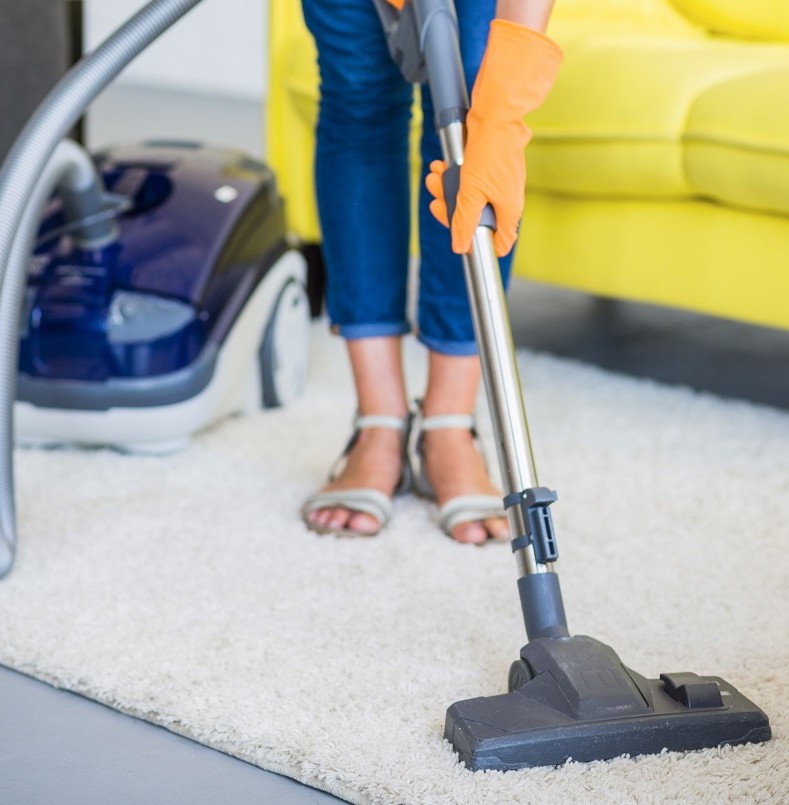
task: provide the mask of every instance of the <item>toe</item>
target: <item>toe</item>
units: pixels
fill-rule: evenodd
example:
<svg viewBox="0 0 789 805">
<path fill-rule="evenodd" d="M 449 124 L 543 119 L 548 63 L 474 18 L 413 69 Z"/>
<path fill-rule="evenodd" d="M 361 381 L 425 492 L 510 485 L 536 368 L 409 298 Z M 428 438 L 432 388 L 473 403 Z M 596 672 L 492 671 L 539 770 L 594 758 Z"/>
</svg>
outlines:
<svg viewBox="0 0 789 805">
<path fill-rule="evenodd" d="M 328 508 L 322 508 L 311 511 L 307 514 L 307 518 L 310 523 L 323 529 L 329 529 L 341 527 L 347 518 L 347 513 L 344 509 Z"/>
<path fill-rule="evenodd" d="M 363 512 L 358 512 L 344 508 L 331 507 L 318 509 L 307 513 L 306 518 L 309 523 L 325 532 L 338 531 L 342 529 L 350 529 L 362 536 L 374 536 L 380 529 L 380 522 L 373 516 Z"/>
<path fill-rule="evenodd" d="M 304 519 L 309 529 L 321 536 L 330 533 L 334 527 L 331 523 L 333 513 L 332 509 L 323 508 L 305 512 Z"/>
<path fill-rule="evenodd" d="M 306 512 L 305 518 L 311 525 L 320 526 L 324 526 L 327 515 L 327 509 L 314 509 Z"/>
<path fill-rule="evenodd" d="M 484 527 L 492 539 L 497 540 L 508 540 L 510 536 L 508 520 L 502 517 L 498 517 L 494 518 L 491 518 L 484 521 Z"/>
<path fill-rule="evenodd" d="M 325 525 L 331 529 L 339 529 L 344 528 L 347 524 L 351 513 L 347 509 L 341 508 L 334 508 L 332 509 L 326 510 L 328 513 Z"/>
<path fill-rule="evenodd" d="M 482 522 L 477 521 L 458 524 L 452 530 L 452 538 L 461 543 L 470 544 L 482 544 L 487 541 L 488 533 Z"/>
<path fill-rule="evenodd" d="M 380 523 L 374 516 L 363 512 L 351 512 L 347 520 L 347 527 L 358 533 L 362 536 L 374 536 L 380 529 Z"/>
</svg>

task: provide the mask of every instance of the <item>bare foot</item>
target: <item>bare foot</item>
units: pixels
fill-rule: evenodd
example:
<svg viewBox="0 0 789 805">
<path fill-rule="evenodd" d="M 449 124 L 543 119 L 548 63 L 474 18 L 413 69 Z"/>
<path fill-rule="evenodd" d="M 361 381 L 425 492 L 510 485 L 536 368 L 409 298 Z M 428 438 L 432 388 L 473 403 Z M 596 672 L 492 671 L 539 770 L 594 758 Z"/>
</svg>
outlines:
<svg viewBox="0 0 789 805">
<path fill-rule="evenodd" d="M 390 497 L 394 494 L 402 473 L 402 432 L 389 428 L 368 428 L 361 431 L 357 440 L 348 456 L 346 465 L 338 477 L 329 482 L 321 491 L 332 491 L 357 488 L 375 489 Z M 374 536 L 379 530 L 382 524 L 370 514 L 342 507 L 316 509 L 304 515 L 310 523 L 328 531 L 343 529 L 353 530 L 361 535 Z"/>
<path fill-rule="evenodd" d="M 491 483 L 483 458 L 477 450 L 470 430 L 456 428 L 429 430 L 423 433 L 425 472 L 435 491 L 439 508 L 451 499 L 463 495 L 490 495 L 502 497 L 501 492 Z M 459 524 L 452 529 L 452 538 L 463 543 L 482 544 L 490 537 L 497 539 L 509 539 L 509 527 L 506 517 L 497 517 L 479 521 L 473 521 Z"/>
</svg>

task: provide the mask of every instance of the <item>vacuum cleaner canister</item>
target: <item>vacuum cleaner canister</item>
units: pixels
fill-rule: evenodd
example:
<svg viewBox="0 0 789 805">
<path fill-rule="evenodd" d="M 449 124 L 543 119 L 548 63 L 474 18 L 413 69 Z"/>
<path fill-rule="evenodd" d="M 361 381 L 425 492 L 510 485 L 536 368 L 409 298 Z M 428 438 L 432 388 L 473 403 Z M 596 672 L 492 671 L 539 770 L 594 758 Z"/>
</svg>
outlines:
<svg viewBox="0 0 789 805">
<path fill-rule="evenodd" d="M 77 226 L 83 230 L 91 222 L 77 221 L 60 198 L 53 199 L 45 215 L 29 270 L 26 305 L 22 314 L 17 402 L 15 408 L 16 433 L 19 443 L 110 445 L 127 450 L 162 452 L 181 448 L 195 432 L 228 415 L 285 404 L 301 392 L 305 380 L 309 327 L 305 260 L 286 240 L 284 206 L 271 171 L 264 165 L 235 151 L 182 142 L 149 142 L 114 148 L 94 157 L 111 199 L 106 215 L 117 217 L 117 238 L 98 248 L 72 236 Z"/>
</svg>

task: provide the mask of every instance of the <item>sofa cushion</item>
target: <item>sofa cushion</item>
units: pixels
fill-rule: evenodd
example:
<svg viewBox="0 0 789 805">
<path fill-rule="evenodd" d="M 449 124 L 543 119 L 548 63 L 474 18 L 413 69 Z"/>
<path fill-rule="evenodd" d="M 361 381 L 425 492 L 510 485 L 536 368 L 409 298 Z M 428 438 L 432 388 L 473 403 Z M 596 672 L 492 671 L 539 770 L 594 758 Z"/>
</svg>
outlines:
<svg viewBox="0 0 789 805">
<path fill-rule="evenodd" d="M 688 179 L 695 191 L 714 200 L 749 208 L 789 214 L 789 68 L 761 72 L 736 78 L 709 89 L 698 97 L 690 112 L 686 128 L 685 167 Z"/>
<path fill-rule="evenodd" d="M 671 4 L 689 19 L 715 32 L 746 38 L 789 41 L 789 4 L 781 0 L 670 0 Z"/>
<path fill-rule="evenodd" d="M 789 68 L 789 46 L 754 44 L 713 38 L 630 36 L 622 37 L 602 37 L 566 43 L 566 57 L 555 86 L 544 105 L 527 119 L 536 134 L 528 150 L 529 187 L 547 192 L 596 196 L 632 196 L 656 198 L 690 197 L 697 192 L 685 171 L 684 142 L 687 118 L 699 98 L 715 88 L 775 68 Z M 774 105 L 764 93 L 753 104 L 765 103 L 765 112 Z M 725 105 L 725 92 L 719 103 Z"/>
</svg>

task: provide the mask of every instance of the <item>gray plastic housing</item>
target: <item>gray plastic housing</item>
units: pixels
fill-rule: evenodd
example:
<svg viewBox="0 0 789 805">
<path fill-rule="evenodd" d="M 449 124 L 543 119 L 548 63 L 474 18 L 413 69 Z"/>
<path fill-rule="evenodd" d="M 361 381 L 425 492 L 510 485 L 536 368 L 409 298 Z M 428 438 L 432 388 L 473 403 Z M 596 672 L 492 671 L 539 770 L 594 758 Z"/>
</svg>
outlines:
<svg viewBox="0 0 789 805">
<path fill-rule="evenodd" d="M 385 0 L 373 0 L 385 33 L 390 54 L 408 83 L 427 83 L 435 112 L 434 126 L 439 132 L 454 123 L 464 124 L 469 106 L 469 98 L 460 54 L 458 24 L 454 4 L 446 0 L 411 0 L 399 12 Z M 454 214 L 460 179 L 460 164 L 449 165 L 443 177 L 444 196 L 450 222 Z M 484 209 L 479 224 L 495 231 L 496 221 L 493 208 L 488 204 Z"/>
<path fill-rule="evenodd" d="M 621 756 L 659 753 L 663 750 L 682 751 L 768 741 L 771 737 L 770 721 L 763 711 L 723 679 L 686 674 L 663 674 L 660 680 L 647 679 L 624 666 L 611 648 L 591 638 L 580 635 L 569 639 L 545 638 L 531 641 L 521 652 L 522 663 L 531 678 L 511 693 L 456 702 L 447 711 L 445 734 L 469 770 L 510 770 L 526 767 L 559 765 L 571 760 L 584 762 Z"/>
</svg>

